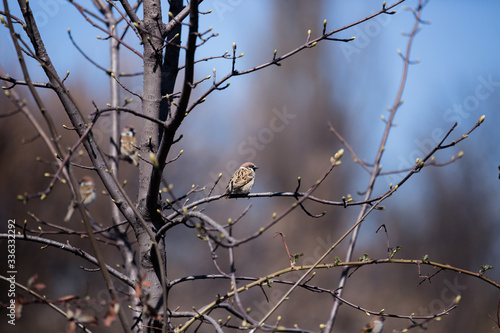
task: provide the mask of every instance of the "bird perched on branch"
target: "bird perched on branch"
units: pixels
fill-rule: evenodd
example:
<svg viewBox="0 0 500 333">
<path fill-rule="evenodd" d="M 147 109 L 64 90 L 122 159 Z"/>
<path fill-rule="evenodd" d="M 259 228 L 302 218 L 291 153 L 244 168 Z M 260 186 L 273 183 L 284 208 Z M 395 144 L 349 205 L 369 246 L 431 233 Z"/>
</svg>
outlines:
<svg viewBox="0 0 500 333">
<path fill-rule="evenodd" d="M 79 182 L 79 190 L 83 205 L 86 207 L 93 203 L 96 198 L 96 194 L 95 185 L 93 179 L 89 176 L 84 176 Z M 76 201 L 73 199 L 70 203 L 68 207 L 67 213 L 64 219 L 65 222 L 69 221 L 77 205 Z"/>
<path fill-rule="evenodd" d="M 242 164 L 238 170 L 234 173 L 227 186 L 224 195 L 226 198 L 231 195 L 240 194 L 245 194 L 249 193 L 254 183 L 255 179 L 255 170 L 259 168 L 253 163 L 251 162 L 247 162 Z"/>
<path fill-rule="evenodd" d="M 125 159 L 132 163 L 136 166 L 138 166 L 139 162 L 138 150 L 135 144 L 135 136 L 136 132 L 134 128 L 127 126 L 122 130 L 120 142 L 120 153 L 123 157 Z"/>
<path fill-rule="evenodd" d="M 383 329 L 384 323 L 385 318 L 381 316 L 376 316 L 372 318 L 372 320 L 359 332 L 362 333 L 381 333 Z"/>
</svg>

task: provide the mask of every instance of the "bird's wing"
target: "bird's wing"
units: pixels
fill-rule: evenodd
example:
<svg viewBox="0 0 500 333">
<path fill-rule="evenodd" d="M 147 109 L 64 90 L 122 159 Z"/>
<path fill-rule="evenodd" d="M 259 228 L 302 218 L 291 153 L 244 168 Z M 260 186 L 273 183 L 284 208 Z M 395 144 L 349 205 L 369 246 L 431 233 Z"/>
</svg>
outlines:
<svg viewBox="0 0 500 333">
<path fill-rule="evenodd" d="M 253 171 L 245 168 L 239 168 L 235 173 L 232 178 L 227 187 L 227 191 L 230 193 L 237 192 L 244 186 L 250 182 L 254 177 Z"/>
</svg>

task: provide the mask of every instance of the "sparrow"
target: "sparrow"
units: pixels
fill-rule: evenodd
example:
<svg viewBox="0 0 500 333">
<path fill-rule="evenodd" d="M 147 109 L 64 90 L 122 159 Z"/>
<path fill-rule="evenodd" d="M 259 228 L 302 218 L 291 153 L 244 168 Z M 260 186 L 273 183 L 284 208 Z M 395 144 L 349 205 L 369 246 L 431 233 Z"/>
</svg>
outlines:
<svg viewBox="0 0 500 333">
<path fill-rule="evenodd" d="M 136 132 L 134 128 L 127 126 L 122 130 L 120 142 L 120 154 L 127 160 L 132 163 L 136 166 L 138 166 L 139 162 L 138 152 L 135 143 L 135 134 Z"/>
<path fill-rule="evenodd" d="M 376 316 L 372 318 L 372 320 L 359 332 L 362 333 L 380 333 L 382 332 L 385 318 L 381 316 Z"/>
<path fill-rule="evenodd" d="M 79 190 L 83 205 L 86 207 L 93 203 L 96 198 L 96 193 L 95 186 L 94 182 L 92 178 L 88 176 L 84 176 L 79 182 Z M 69 221 L 74 211 L 77 206 L 75 199 L 73 199 L 70 203 L 68 207 L 67 213 L 64 219 L 65 222 Z"/>
<path fill-rule="evenodd" d="M 223 196 L 226 196 L 226 200 L 230 195 L 239 194 L 245 194 L 249 193 L 254 183 L 255 179 L 255 170 L 259 168 L 253 163 L 251 162 L 247 162 L 242 164 L 238 170 L 234 173 L 227 186 L 226 191 Z"/>
</svg>

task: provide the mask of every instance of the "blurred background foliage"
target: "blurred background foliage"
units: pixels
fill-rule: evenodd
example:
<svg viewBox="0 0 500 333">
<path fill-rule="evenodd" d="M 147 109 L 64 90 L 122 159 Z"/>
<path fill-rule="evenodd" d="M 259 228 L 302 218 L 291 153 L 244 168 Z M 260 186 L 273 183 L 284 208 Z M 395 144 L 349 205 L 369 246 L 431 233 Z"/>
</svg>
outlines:
<svg viewBox="0 0 500 333">
<path fill-rule="evenodd" d="M 426 254 L 433 260 L 477 272 L 483 264 L 498 266 L 500 249 L 500 184 L 497 167 L 500 163 L 499 132 L 500 74 L 498 2 L 447 1 L 430 1 L 423 12 L 424 24 L 414 44 L 410 58 L 422 60 L 410 68 L 402 105 L 397 115 L 382 162 L 383 172 L 411 166 L 417 157 L 423 157 L 456 120 L 460 124 L 450 138 L 456 139 L 469 130 L 483 113 L 487 120 L 461 145 L 436 153 L 436 160 L 443 163 L 463 149 L 464 157 L 443 168 L 424 168 L 383 204 L 387 210 L 373 212 L 362 225 L 354 259 L 366 253 L 373 259 L 387 257 L 386 235 L 375 230 L 385 223 L 391 246 L 402 246 L 397 258 L 421 258 Z M 260 167 L 253 191 L 294 191 L 299 175 L 305 191 L 328 167 L 329 158 L 343 145 L 328 131 L 327 122 L 331 122 L 364 161 L 372 163 L 382 135 L 387 106 L 392 105 L 401 79 L 402 60 L 396 51 L 406 49 L 407 38 L 400 33 L 411 29 L 415 17 L 401 5 L 394 16 L 383 16 L 338 34 L 337 38 L 357 37 L 352 43 L 322 42 L 275 66 L 249 75 L 234 77 L 228 89 L 213 94 L 187 117 L 180 129 L 183 138 L 173 149 L 172 158 L 183 148 L 182 158 L 167 167 L 165 177 L 179 196 L 194 185 L 211 187 L 219 172 L 224 176 L 214 193 L 222 193 L 228 177 L 243 162 L 250 159 Z M 305 42 L 308 28 L 314 37 L 321 33 L 323 19 L 328 19 L 327 31 L 352 23 L 380 9 L 381 3 L 370 1 L 251 1 L 219 1 L 203 1 L 202 10 L 212 9 L 212 13 L 201 17 L 201 31 L 210 27 L 219 35 L 197 50 L 197 59 L 225 53 L 235 41 L 238 53 L 246 54 L 235 65 L 240 71 L 270 60 L 275 48 L 280 56 Z M 428 324 L 429 332 L 489 332 L 494 325 L 488 315 L 496 316 L 499 291 L 479 280 L 445 271 L 419 286 L 419 273 L 414 266 L 381 265 L 360 268 L 349 278 L 343 298 L 368 309 L 400 314 L 440 312 L 458 294 L 463 295 L 459 307 L 441 321 Z M 33 200 L 24 205 L 15 199 L 18 194 L 43 190 L 50 180 L 42 175 L 55 169 L 42 161 L 52 159 L 41 139 L 23 144 L 37 134 L 22 114 L 0 120 L 0 150 L 2 165 L 0 176 L 0 221 L 15 218 L 20 225 L 25 219 L 33 230 L 37 227 L 27 211 L 50 223 L 61 224 L 70 198 L 69 188 L 59 183 L 45 201 Z M 69 42 L 67 27 L 87 54 L 107 68 L 108 43 L 94 38 L 102 33 L 90 27 L 69 2 L 55 1 L 32 2 L 48 51 L 60 73 L 71 72 L 67 83 L 79 105 L 89 113 L 94 110 L 91 101 L 102 107 L 109 102 L 107 76 L 86 61 Z M 325 207 L 308 201 L 305 206 L 313 213 L 327 212 L 323 218 L 311 219 L 298 209 L 255 241 L 236 248 L 237 275 L 262 276 L 290 265 L 278 231 L 284 234 L 291 253 L 304 253 L 297 263 L 312 264 L 355 220 L 358 208 Z M 24 283 L 35 274 L 48 286 L 42 293 L 52 300 L 72 293 L 91 300 L 80 304 L 86 312 L 104 315 L 108 295 L 99 273 L 84 272 L 79 266 L 94 268 L 79 258 L 54 248 L 42 249 L 40 244 L 17 241 L 18 281 Z M 191 228 L 176 227 L 166 234 L 170 280 L 188 275 L 216 273 L 208 247 Z M 294 199 L 286 198 L 221 200 L 207 206 L 205 212 L 220 222 L 235 218 L 251 203 L 251 210 L 234 228 L 235 236 L 244 237 L 267 223 L 273 212 L 283 211 Z M 298 290 L 271 318 L 282 315 L 285 324 L 315 330 L 327 318 L 332 302 L 331 297 Z M 335 169 L 314 195 L 336 201 L 348 193 L 359 201 L 370 176 L 345 153 L 342 166 Z M 187 282 L 171 290 L 170 308 L 190 309 L 207 303 L 229 288 L 229 280 Z M 44 305 L 27 306 L 15 329 L 64 331 L 65 320 Z M 271 304 L 258 289 L 240 295 L 253 316 L 262 316 L 287 290 L 276 284 L 266 292 Z M 342 305 L 334 332 L 357 332 L 368 319 L 364 313 Z M 70 147 L 77 137 L 61 127 L 69 122 L 53 93 L 43 91 L 44 100 L 57 123 L 63 144 Z M 22 78 L 6 27 L 0 33 L 0 56 L 2 66 L 13 77 Z M 99 200 L 89 208 L 93 217 L 106 226 L 110 224 L 110 201 L 98 182 Z M 230 71 L 230 60 L 201 61 L 195 71 L 198 80 L 210 74 L 215 66 L 218 78 Z M 337 285 L 340 269 L 319 271 L 311 283 L 333 289 Z M 135 199 L 137 182 L 135 167 L 122 162 L 119 177 L 128 180 L 127 191 Z M 141 72 L 140 59 L 122 47 L 122 72 Z M 105 148 L 109 146 L 110 118 L 101 118 L 94 132 Z M 376 184 L 375 195 L 383 194 L 401 176 L 381 176 Z M 91 251 L 84 237 L 53 236 L 57 240 Z M 120 265 L 120 257 L 113 245 L 102 245 L 109 265 Z M 142 76 L 121 79 L 131 90 L 141 93 Z M 410 323 L 388 318 L 384 332 L 404 327 Z M 345 256 L 346 243 L 327 258 L 328 263 Z M 25 87 L 15 87 L 34 112 L 35 107 Z M 45 82 L 40 68 L 32 61 L 33 80 Z M 140 128 L 140 121 L 124 114 L 123 124 Z M 219 262 L 227 272 L 227 254 L 218 250 Z M 1 95 L 2 114 L 14 108 Z M 500 278 L 497 267 L 485 274 L 498 282 Z M 210 80 L 195 89 L 195 98 L 208 88 Z M 74 217 L 68 227 L 85 230 Z M 437 270 L 424 267 L 420 275 L 433 274 Z M 126 40 L 140 49 L 131 33 Z M 141 110 L 137 97 L 130 107 Z M 92 331 L 109 332 L 102 325 Z M 414 7 L 417 1 L 406 1 L 406 6 Z M 89 165 L 84 153 L 79 162 Z M 287 279 L 296 281 L 298 274 L 291 274 Z M 15 14 L 16 2 L 8 1 Z M 78 175 L 88 174 L 86 170 L 76 170 Z M 122 90 L 122 97 L 132 97 Z"/>
</svg>

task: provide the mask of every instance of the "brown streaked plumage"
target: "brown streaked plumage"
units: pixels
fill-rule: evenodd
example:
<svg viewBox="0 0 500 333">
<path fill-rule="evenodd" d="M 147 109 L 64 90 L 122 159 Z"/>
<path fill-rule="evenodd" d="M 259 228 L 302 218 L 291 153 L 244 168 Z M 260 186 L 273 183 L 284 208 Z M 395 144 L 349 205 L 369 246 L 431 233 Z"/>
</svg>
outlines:
<svg viewBox="0 0 500 333">
<path fill-rule="evenodd" d="M 93 179 L 89 176 L 84 176 L 79 182 L 79 189 L 83 204 L 86 207 L 93 203 L 96 198 L 96 194 L 95 185 Z M 69 221 L 74 211 L 77 206 L 77 204 L 74 199 L 70 203 L 68 207 L 67 213 L 64 219 L 64 223 L 65 222 Z"/>
<path fill-rule="evenodd" d="M 359 332 L 362 333 L 381 333 L 383 329 L 384 323 L 385 318 L 381 316 L 376 316 L 372 318 L 372 320 Z"/>
<path fill-rule="evenodd" d="M 123 157 L 125 159 L 132 163 L 136 166 L 138 166 L 139 162 L 138 152 L 137 148 L 135 144 L 135 135 L 136 131 L 131 127 L 127 126 L 122 130 L 120 142 L 120 153 Z"/>
<path fill-rule="evenodd" d="M 227 186 L 224 195 L 226 198 L 231 195 L 240 194 L 245 194 L 249 193 L 254 183 L 255 179 L 255 170 L 259 168 L 253 163 L 251 162 L 247 162 L 242 164 L 238 170 L 234 173 Z"/>
</svg>

